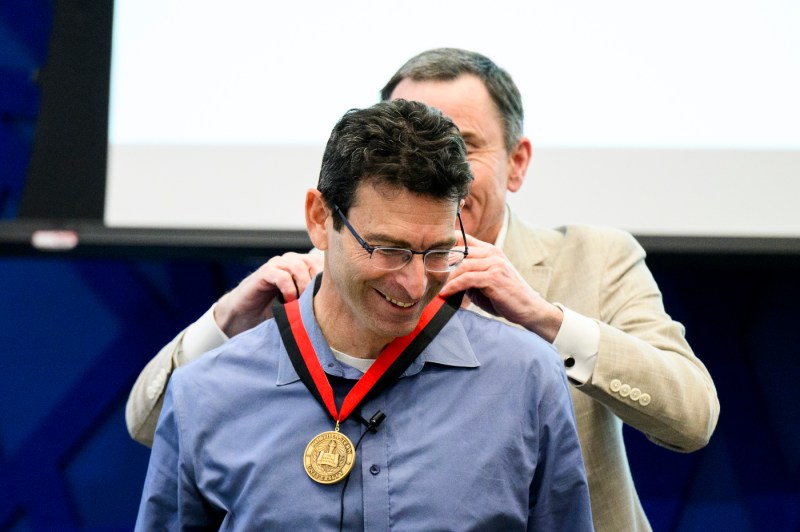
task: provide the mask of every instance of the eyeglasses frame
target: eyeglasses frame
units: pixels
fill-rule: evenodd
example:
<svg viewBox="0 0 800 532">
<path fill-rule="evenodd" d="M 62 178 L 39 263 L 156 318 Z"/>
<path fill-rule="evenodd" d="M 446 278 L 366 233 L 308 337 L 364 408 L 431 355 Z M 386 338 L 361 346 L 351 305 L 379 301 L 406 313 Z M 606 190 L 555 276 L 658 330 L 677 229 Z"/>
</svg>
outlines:
<svg viewBox="0 0 800 532">
<path fill-rule="evenodd" d="M 422 255 L 423 265 L 425 264 L 425 257 L 432 252 L 439 252 L 445 250 L 436 250 L 418 251 L 406 248 L 399 248 L 391 246 L 372 246 L 365 241 L 352 226 L 340 208 L 334 204 L 333 206 L 335 214 L 338 214 L 345 225 L 362 248 L 369 254 L 371 259 L 375 250 L 380 249 L 389 249 L 409 251 L 412 255 Z M 431 272 L 434 273 L 444 273 L 447 271 L 451 271 L 467 258 L 468 254 L 468 249 L 467 240 L 459 209 L 457 212 L 457 217 L 461 231 L 464 244 L 464 258 L 454 268 L 440 272 Z M 397 271 L 395 270 L 384 270 L 387 271 Z M 402 266 L 396 270 L 402 269 Z"/>
</svg>

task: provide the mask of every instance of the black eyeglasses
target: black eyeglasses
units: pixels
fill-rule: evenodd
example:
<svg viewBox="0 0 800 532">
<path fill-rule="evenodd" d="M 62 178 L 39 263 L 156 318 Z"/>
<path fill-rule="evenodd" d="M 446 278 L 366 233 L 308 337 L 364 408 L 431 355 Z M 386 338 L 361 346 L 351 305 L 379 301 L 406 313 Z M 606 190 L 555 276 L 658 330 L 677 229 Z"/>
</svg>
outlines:
<svg viewBox="0 0 800 532">
<path fill-rule="evenodd" d="M 448 250 L 439 250 L 417 251 L 401 248 L 382 246 L 371 246 L 361 237 L 351 225 L 339 207 L 334 204 L 334 212 L 339 215 L 347 228 L 362 247 L 370 256 L 372 265 L 379 269 L 391 271 L 401 269 L 412 260 L 414 255 L 422 255 L 424 266 L 427 272 L 438 273 L 449 272 L 461 264 L 468 254 L 468 248 L 460 212 L 456 212 L 464 242 L 464 251 L 452 249 Z"/>
</svg>

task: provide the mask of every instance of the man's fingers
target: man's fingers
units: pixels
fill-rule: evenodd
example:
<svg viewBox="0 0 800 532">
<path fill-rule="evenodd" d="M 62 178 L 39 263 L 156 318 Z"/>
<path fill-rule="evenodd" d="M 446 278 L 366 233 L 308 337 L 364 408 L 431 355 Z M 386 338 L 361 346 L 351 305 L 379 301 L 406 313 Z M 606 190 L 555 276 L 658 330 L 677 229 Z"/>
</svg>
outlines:
<svg viewBox="0 0 800 532">
<path fill-rule="evenodd" d="M 282 256 L 271 265 L 270 272 L 268 279 L 281 293 L 286 301 L 292 301 L 301 295 L 322 268 L 323 261 L 321 256 L 317 257 L 306 254 L 287 253 Z"/>
<path fill-rule="evenodd" d="M 467 243 L 469 247 L 475 246 L 479 246 L 486 243 L 468 234 L 466 235 Z M 456 231 L 456 246 L 464 246 L 464 240 L 460 231 Z"/>
<path fill-rule="evenodd" d="M 443 297 L 448 297 L 453 294 L 463 290 L 472 289 L 477 289 L 481 290 L 486 288 L 489 284 L 486 276 L 482 275 L 480 271 L 474 272 L 468 270 L 459 268 L 449 279 L 442 289 L 440 293 Z"/>
<path fill-rule="evenodd" d="M 478 248 L 475 254 L 471 254 L 451 275 L 440 293 L 445 297 L 462 290 L 471 289 L 481 290 L 488 297 L 487 291 L 492 294 L 499 294 L 509 290 L 516 290 L 521 281 L 518 275 L 499 250 L 493 246 L 484 244 L 482 248 Z"/>
<path fill-rule="evenodd" d="M 276 269 L 271 272 L 268 278 L 265 279 L 272 287 L 281 293 L 285 301 L 292 301 L 298 298 L 302 290 L 296 283 L 295 279 L 291 271 L 282 269 Z"/>
</svg>

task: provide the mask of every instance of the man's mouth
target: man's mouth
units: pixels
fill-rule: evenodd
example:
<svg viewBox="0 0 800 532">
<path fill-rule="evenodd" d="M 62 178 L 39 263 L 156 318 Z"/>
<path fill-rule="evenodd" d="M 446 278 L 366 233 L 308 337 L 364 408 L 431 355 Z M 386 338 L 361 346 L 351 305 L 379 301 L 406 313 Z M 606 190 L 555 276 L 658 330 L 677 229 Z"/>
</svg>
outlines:
<svg viewBox="0 0 800 532">
<path fill-rule="evenodd" d="M 394 305 L 403 308 L 408 308 L 416 304 L 414 302 L 405 302 L 394 299 L 387 295 L 379 291 L 378 291 L 385 299 Z"/>
</svg>

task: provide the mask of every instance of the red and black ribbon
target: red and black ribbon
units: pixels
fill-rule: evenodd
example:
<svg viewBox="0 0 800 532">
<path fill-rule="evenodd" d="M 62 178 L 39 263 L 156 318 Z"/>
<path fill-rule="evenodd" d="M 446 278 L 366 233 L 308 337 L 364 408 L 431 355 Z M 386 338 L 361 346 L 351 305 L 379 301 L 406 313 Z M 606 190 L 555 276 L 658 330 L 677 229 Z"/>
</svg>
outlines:
<svg viewBox="0 0 800 532">
<path fill-rule="evenodd" d="M 301 380 L 312 394 L 337 423 L 342 422 L 365 400 L 375 396 L 394 383 L 418 356 L 430 343 L 459 308 L 464 294 L 460 292 L 446 299 L 438 296 L 425 308 L 415 329 L 408 335 L 396 338 L 386 346 L 369 369 L 353 387 L 343 401 L 340 413 L 336 408 L 333 391 L 327 376 L 321 366 L 301 318 L 298 299 L 285 304 L 280 296 L 273 303 L 273 312 L 290 359 Z"/>
</svg>

